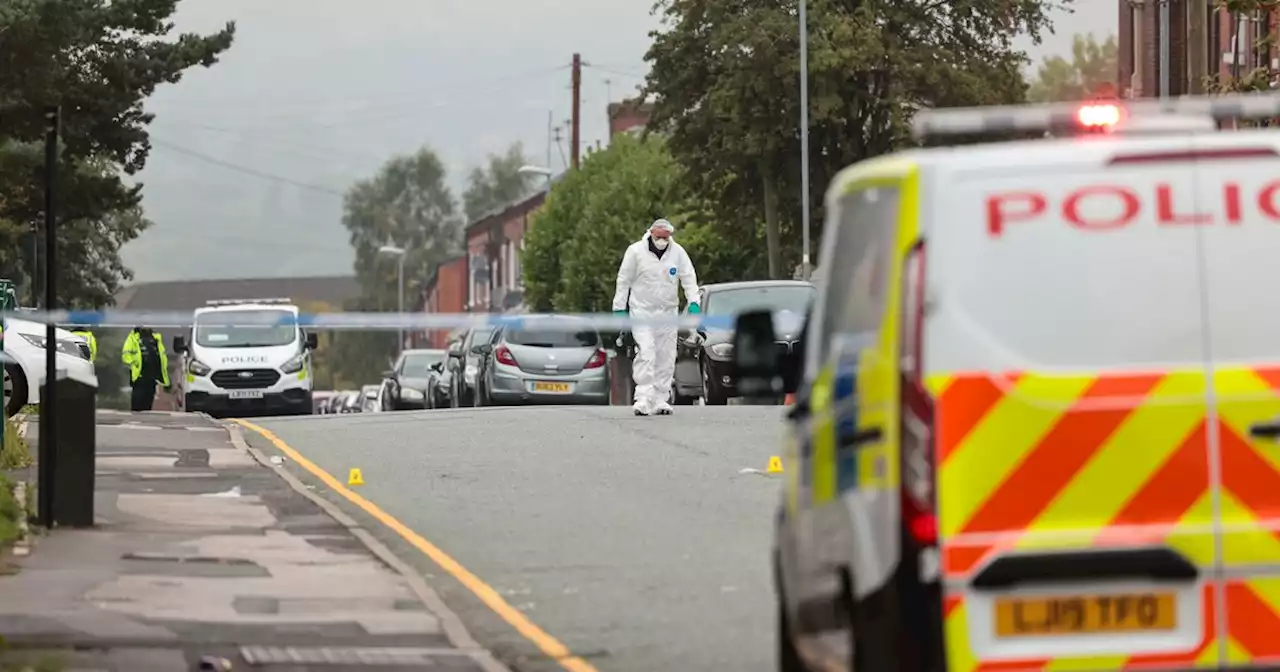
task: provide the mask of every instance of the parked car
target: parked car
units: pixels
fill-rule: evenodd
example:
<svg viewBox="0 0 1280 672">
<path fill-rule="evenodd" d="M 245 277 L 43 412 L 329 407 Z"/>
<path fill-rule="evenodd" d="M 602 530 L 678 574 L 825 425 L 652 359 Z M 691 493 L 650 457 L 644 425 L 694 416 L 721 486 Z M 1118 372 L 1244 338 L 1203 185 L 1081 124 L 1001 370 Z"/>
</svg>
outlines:
<svg viewBox="0 0 1280 672">
<path fill-rule="evenodd" d="M 784 320 L 786 328 L 777 333 L 778 347 L 787 358 L 787 366 L 801 366 L 794 356 L 798 345 L 804 317 L 817 295 L 816 287 L 809 282 L 790 280 L 771 280 L 712 284 L 700 287 L 698 302 L 706 316 L 732 318 L 744 312 L 759 310 L 790 313 L 794 319 Z M 672 392 L 672 404 L 693 404 L 700 396 L 706 405 L 724 405 L 737 394 L 733 371 L 733 330 L 712 330 L 681 331 L 677 344 L 677 360 Z"/>
<path fill-rule="evenodd" d="M 46 324 L 6 317 L 3 322 L 4 352 L 13 360 L 3 364 L 5 417 L 14 417 L 26 404 L 39 404 L 40 392 L 44 383 L 46 348 Z M 91 360 L 89 345 L 85 339 L 59 327 L 55 332 L 55 348 L 56 368 L 68 371 L 73 375 L 91 379 L 95 374 L 94 364 Z"/>
<path fill-rule="evenodd" d="M 562 326 L 538 328 L 538 319 L 578 319 L 553 316 L 529 318 L 520 329 L 505 327 L 495 330 L 489 342 L 473 346 L 482 359 L 477 378 L 477 406 L 538 403 L 575 404 L 596 404 L 605 405 L 609 403 L 609 382 L 606 352 L 599 332 L 584 319 L 580 329 L 569 331 Z"/>
<path fill-rule="evenodd" d="M 364 397 L 362 391 L 349 391 L 344 394 L 341 403 L 338 408 L 337 412 L 341 414 L 359 413 L 363 411 L 364 403 Z"/>
<path fill-rule="evenodd" d="M 391 370 L 384 372 L 385 383 L 385 406 L 388 411 L 422 409 L 427 407 L 428 380 L 436 365 L 443 362 L 446 357 L 446 351 L 438 349 L 415 349 L 402 352 Z"/>
<path fill-rule="evenodd" d="M 450 400 L 453 407 L 469 407 L 475 405 L 476 377 L 479 369 L 481 355 L 476 351 L 476 346 L 487 343 L 494 331 L 494 327 L 480 327 L 469 330 L 463 339 L 461 348 L 451 380 L 452 386 Z"/>
<path fill-rule="evenodd" d="M 379 412 L 383 410 L 382 405 L 382 392 L 385 386 L 381 384 L 373 384 L 371 385 L 364 385 L 361 389 L 359 397 L 360 399 L 360 412 Z"/>
<path fill-rule="evenodd" d="M 453 368 L 450 364 L 458 360 L 461 352 L 462 343 L 459 339 L 449 343 L 445 351 L 446 355 L 444 359 L 432 365 L 427 379 L 426 392 L 426 406 L 430 409 L 439 409 L 451 407 L 451 395 Z"/>
</svg>

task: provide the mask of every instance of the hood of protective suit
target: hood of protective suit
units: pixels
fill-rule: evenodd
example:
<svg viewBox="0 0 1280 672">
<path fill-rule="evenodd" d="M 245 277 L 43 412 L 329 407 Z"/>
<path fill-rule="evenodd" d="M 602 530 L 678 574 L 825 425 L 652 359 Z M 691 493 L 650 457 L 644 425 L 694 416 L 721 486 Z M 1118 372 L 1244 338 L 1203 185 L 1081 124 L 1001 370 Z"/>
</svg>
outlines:
<svg viewBox="0 0 1280 672">
<path fill-rule="evenodd" d="M 628 247 L 619 270 L 617 289 L 613 304 L 615 310 L 629 308 L 633 315 L 675 314 L 679 305 L 679 289 L 683 286 L 687 297 L 696 297 L 698 289 L 694 268 L 684 249 L 672 238 L 661 259 L 648 248 L 651 235 L 647 231 L 640 240 Z"/>
</svg>

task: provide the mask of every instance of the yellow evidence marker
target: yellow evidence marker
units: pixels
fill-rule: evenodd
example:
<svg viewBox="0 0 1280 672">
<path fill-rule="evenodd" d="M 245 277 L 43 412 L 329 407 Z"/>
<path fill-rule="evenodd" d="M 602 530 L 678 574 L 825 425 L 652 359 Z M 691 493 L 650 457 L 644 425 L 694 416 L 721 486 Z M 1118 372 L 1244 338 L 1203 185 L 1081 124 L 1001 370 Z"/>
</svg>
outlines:
<svg viewBox="0 0 1280 672">
<path fill-rule="evenodd" d="M 781 458 L 778 456 L 771 456 L 765 473 L 783 473 L 783 468 Z"/>
<path fill-rule="evenodd" d="M 362 473 L 359 468 L 352 468 L 349 471 L 348 481 L 347 485 L 352 486 L 359 486 L 364 484 Z"/>
</svg>

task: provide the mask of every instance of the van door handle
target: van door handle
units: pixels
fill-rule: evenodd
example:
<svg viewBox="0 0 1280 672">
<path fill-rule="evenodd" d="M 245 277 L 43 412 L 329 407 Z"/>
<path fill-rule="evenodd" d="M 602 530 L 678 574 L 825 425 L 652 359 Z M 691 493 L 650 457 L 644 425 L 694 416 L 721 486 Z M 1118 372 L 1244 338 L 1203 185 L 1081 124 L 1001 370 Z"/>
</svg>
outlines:
<svg viewBox="0 0 1280 672">
<path fill-rule="evenodd" d="M 1280 420 L 1267 422 L 1257 423 L 1250 427 L 1250 435 L 1255 438 L 1266 439 L 1280 439 Z"/>
<path fill-rule="evenodd" d="M 839 449 L 856 449 L 865 444 L 874 443 L 880 441 L 883 437 L 883 432 L 881 427 L 873 427 L 856 431 L 852 433 L 842 434 L 839 438 Z"/>
</svg>

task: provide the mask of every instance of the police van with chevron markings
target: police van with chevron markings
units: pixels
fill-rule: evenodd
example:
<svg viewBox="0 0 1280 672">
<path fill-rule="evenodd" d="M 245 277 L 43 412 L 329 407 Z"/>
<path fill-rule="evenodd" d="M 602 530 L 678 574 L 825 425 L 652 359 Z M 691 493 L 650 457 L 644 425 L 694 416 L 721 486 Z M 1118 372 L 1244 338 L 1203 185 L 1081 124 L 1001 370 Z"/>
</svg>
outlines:
<svg viewBox="0 0 1280 672">
<path fill-rule="evenodd" d="M 1280 95 L 1261 94 L 1171 100 L 927 111 L 914 122 L 920 137 L 1012 133 L 1044 138 L 910 150 L 856 164 L 839 174 L 829 189 L 816 301 L 802 341 L 804 372 L 790 381 L 773 357 L 771 323 L 766 313 L 739 316 L 734 350 L 740 381 L 757 388 L 782 387 L 798 399 L 788 413 L 782 496 L 776 520 L 774 560 L 779 619 L 779 668 L 787 672 L 824 669 L 947 671 L 1280 668 L 1280 294 L 1275 290 L 1280 252 L 1280 132 L 1266 128 L 1218 130 L 1239 122 L 1280 119 Z"/>
<path fill-rule="evenodd" d="M 188 336 L 174 336 L 173 351 L 181 354 L 181 386 L 185 410 L 206 412 L 213 416 L 284 415 L 308 415 L 313 413 L 312 353 L 317 347 L 317 335 L 307 333 L 298 325 L 299 309 L 286 298 L 274 299 L 241 299 L 210 301 L 206 306 L 195 310 L 193 324 Z"/>
</svg>

